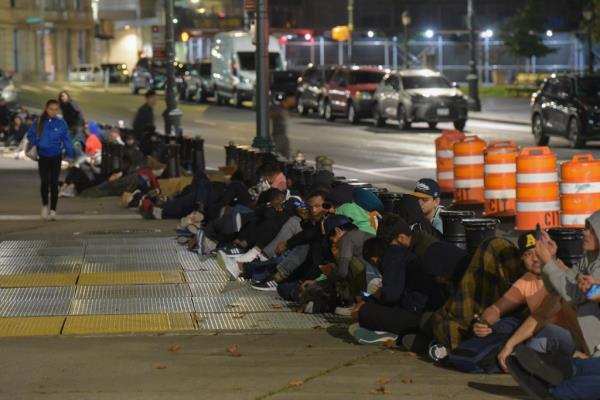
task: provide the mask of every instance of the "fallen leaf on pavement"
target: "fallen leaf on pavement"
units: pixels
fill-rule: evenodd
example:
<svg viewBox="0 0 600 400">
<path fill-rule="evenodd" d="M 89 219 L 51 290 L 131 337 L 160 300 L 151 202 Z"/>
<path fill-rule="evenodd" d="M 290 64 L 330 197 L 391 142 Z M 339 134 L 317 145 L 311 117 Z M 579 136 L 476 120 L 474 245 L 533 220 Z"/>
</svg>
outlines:
<svg viewBox="0 0 600 400">
<path fill-rule="evenodd" d="M 247 315 L 244 313 L 240 313 L 238 314 L 234 314 L 233 317 L 235 319 L 241 319 L 245 317 Z"/>
<path fill-rule="evenodd" d="M 274 309 L 283 309 L 283 304 L 277 303 L 275 304 L 271 304 L 271 307 Z"/>
<path fill-rule="evenodd" d="M 406 384 L 410 384 L 414 382 L 413 381 L 411 378 L 406 378 L 401 381 Z"/>
<path fill-rule="evenodd" d="M 288 383 L 288 385 L 291 387 L 298 387 L 303 385 L 304 383 L 304 381 L 300 380 L 293 380 Z"/>
<path fill-rule="evenodd" d="M 384 387 L 386 386 L 380 386 L 375 389 L 374 389 L 369 392 L 370 394 L 383 395 L 390 394 L 390 392 Z"/>
<path fill-rule="evenodd" d="M 417 353 L 412 352 L 408 352 L 408 355 L 414 357 L 418 356 L 417 355 Z"/>
<path fill-rule="evenodd" d="M 385 385 L 389 383 L 390 381 L 390 379 L 386 378 L 382 378 L 377 381 L 377 383 L 380 385 Z"/>
<path fill-rule="evenodd" d="M 168 367 L 164 364 L 157 364 L 156 366 L 155 364 L 155 369 L 162 370 L 162 369 L 166 369 Z"/>
<path fill-rule="evenodd" d="M 235 344 L 227 347 L 226 350 L 229 355 L 233 357 L 239 357 L 242 355 L 239 351 L 239 346 L 236 344 Z"/>
<path fill-rule="evenodd" d="M 389 349 L 393 349 L 396 348 L 396 342 L 393 340 L 386 340 L 388 341 L 384 342 L 383 346 Z"/>
<path fill-rule="evenodd" d="M 171 345 L 168 349 L 171 352 L 179 352 L 181 348 L 180 349 L 180 345 L 176 344 Z"/>
</svg>

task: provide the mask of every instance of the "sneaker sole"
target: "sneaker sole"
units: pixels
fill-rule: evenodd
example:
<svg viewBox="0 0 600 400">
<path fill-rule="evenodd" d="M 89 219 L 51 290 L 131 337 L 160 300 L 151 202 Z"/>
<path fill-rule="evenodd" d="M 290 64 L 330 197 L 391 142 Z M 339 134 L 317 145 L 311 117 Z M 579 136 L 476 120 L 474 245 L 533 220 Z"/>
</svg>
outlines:
<svg viewBox="0 0 600 400">
<path fill-rule="evenodd" d="M 526 346 L 520 346 L 515 352 L 515 357 L 521 367 L 531 374 L 553 386 L 557 386 L 565 379 L 562 373 L 554 368 L 549 366 L 540 360 L 535 351 Z"/>
<path fill-rule="evenodd" d="M 258 291 L 269 292 L 273 292 L 277 291 L 277 288 L 275 287 L 268 287 L 268 288 L 253 286 L 251 284 L 251 288 Z"/>
<path fill-rule="evenodd" d="M 553 399 L 548 391 L 548 395 L 543 396 L 536 392 L 530 388 L 529 382 L 525 381 L 521 375 L 523 373 L 527 373 L 524 368 L 520 366 L 518 362 L 513 356 L 509 356 L 506 361 L 508 370 L 509 373 L 512 377 L 519 385 L 523 390 L 533 398 L 537 400 L 548 400 Z M 523 370 L 523 372 L 520 371 Z"/>
<path fill-rule="evenodd" d="M 218 252 L 217 255 L 217 262 L 221 268 L 223 268 L 230 276 L 230 280 L 234 280 L 233 281 L 237 280 L 241 272 L 237 266 L 237 262 L 235 265 L 235 269 L 236 268 L 238 273 L 236 276 L 235 271 L 233 268 L 233 265 L 229 264 L 226 256 L 224 256 L 222 252 Z"/>
</svg>

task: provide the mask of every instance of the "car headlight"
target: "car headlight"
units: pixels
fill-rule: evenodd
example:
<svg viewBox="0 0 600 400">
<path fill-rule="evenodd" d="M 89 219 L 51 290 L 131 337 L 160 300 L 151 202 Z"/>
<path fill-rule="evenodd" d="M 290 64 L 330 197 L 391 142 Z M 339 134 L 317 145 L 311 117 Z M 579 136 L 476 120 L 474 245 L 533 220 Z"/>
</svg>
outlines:
<svg viewBox="0 0 600 400">
<path fill-rule="evenodd" d="M 360 100 L 369 100 L 373 98 L 373 94 L 369 92 L 359 91 L 357 92 L 356 93 L 356 98 Z"/>
</svg>

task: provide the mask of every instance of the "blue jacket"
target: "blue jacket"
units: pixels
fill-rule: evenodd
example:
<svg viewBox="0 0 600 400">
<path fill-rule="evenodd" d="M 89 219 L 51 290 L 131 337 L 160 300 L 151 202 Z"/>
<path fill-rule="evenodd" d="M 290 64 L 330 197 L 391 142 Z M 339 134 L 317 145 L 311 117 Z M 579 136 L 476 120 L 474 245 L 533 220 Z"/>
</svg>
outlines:
<svg viewBox="0 0 600 400">
<path fill-rule="evenodd" d="M 64 120 L 57 118 L 47 119 L 44 125 L 44 129 L 39 137 L 37 135 L 37 119 L 32 125 L 27 135 L 28 141 L 32 144 L 37 146 L 38 155 L 44 157 L 55 157 L 61 155 L 63 146 L 66 150 L 67 156 L 73 159 L 74 155 L 74 151 L 69 134 L 67 125 Z"/>
</svg>

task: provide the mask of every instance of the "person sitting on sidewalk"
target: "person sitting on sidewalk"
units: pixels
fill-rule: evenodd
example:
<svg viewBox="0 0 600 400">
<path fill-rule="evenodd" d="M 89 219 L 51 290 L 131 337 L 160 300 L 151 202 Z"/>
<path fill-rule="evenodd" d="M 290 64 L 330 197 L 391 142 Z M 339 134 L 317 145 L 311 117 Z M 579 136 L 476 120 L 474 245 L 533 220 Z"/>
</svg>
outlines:
<svg viewBox="0 0 600 400">
<path fill-rule="evenodd" d="M 539 352 L 548 353 L 562 353 L 570 357 L 576 352 L 576 344 L 573 338 L 579 334 L 579 329 L 572 310 L 568 305 L 562 307 L 558 297 L 550 295 L 546 289 L 541 274 L 542 265 L 536 253 L 536 241 L 534 232 L 527 232 L 520 235 L 518 239 L 518 247 L 526 272 L 498 301 L 486 309 L 474 324 L 473 329 L 474 334 L 479 337 L 486 337 L 494 333 L 493 326 L 505 316 L 515 312 L 526 304 L 531 314 L 513 334 L 498 355 L 498 360 L 502 369 L 506 370 L 506 359 L 514 350 L 516 346 L 524 342 L 531 348 Z M 543 328 L 536 333 L 534 327 L 539 327 L 538 321 L 543 324 Z M 549 320 L 544 316 L 548 314 Z"/>
<path fill-rule="evenodd" d="M 351 219 L 358 229 L 375 236 L 377 227 L 378 221 L 374 220 L 375 217 L 370 215 L 367 211 L 354 202 L 354 188 L 350 185 L 342 182 L 333 188 L 331 196 L 332 204 L 335 209 L 335 214 L 345 216 Z"/>
<path fill-rule="evenodd" d="M 6 145 L 11 146 L 18 145 L 22 141 L 26 134 L 29 128 L 17 114 L 13 119 L 8 130 L 6 139 L 5 141 Z"/>
<path fill-rule="evenodd" d="M 423 178 L 418 181 L 414 191 L 410 195 L 418 198 L 422 212 L 436 230 L 443 234 L 443 223 L 441 219 L 440 212 L 444 208 L 440 204 L 441 198 L 440 200 L 441 191 L 438 183 L 434 179 Z"/>
</svg>

